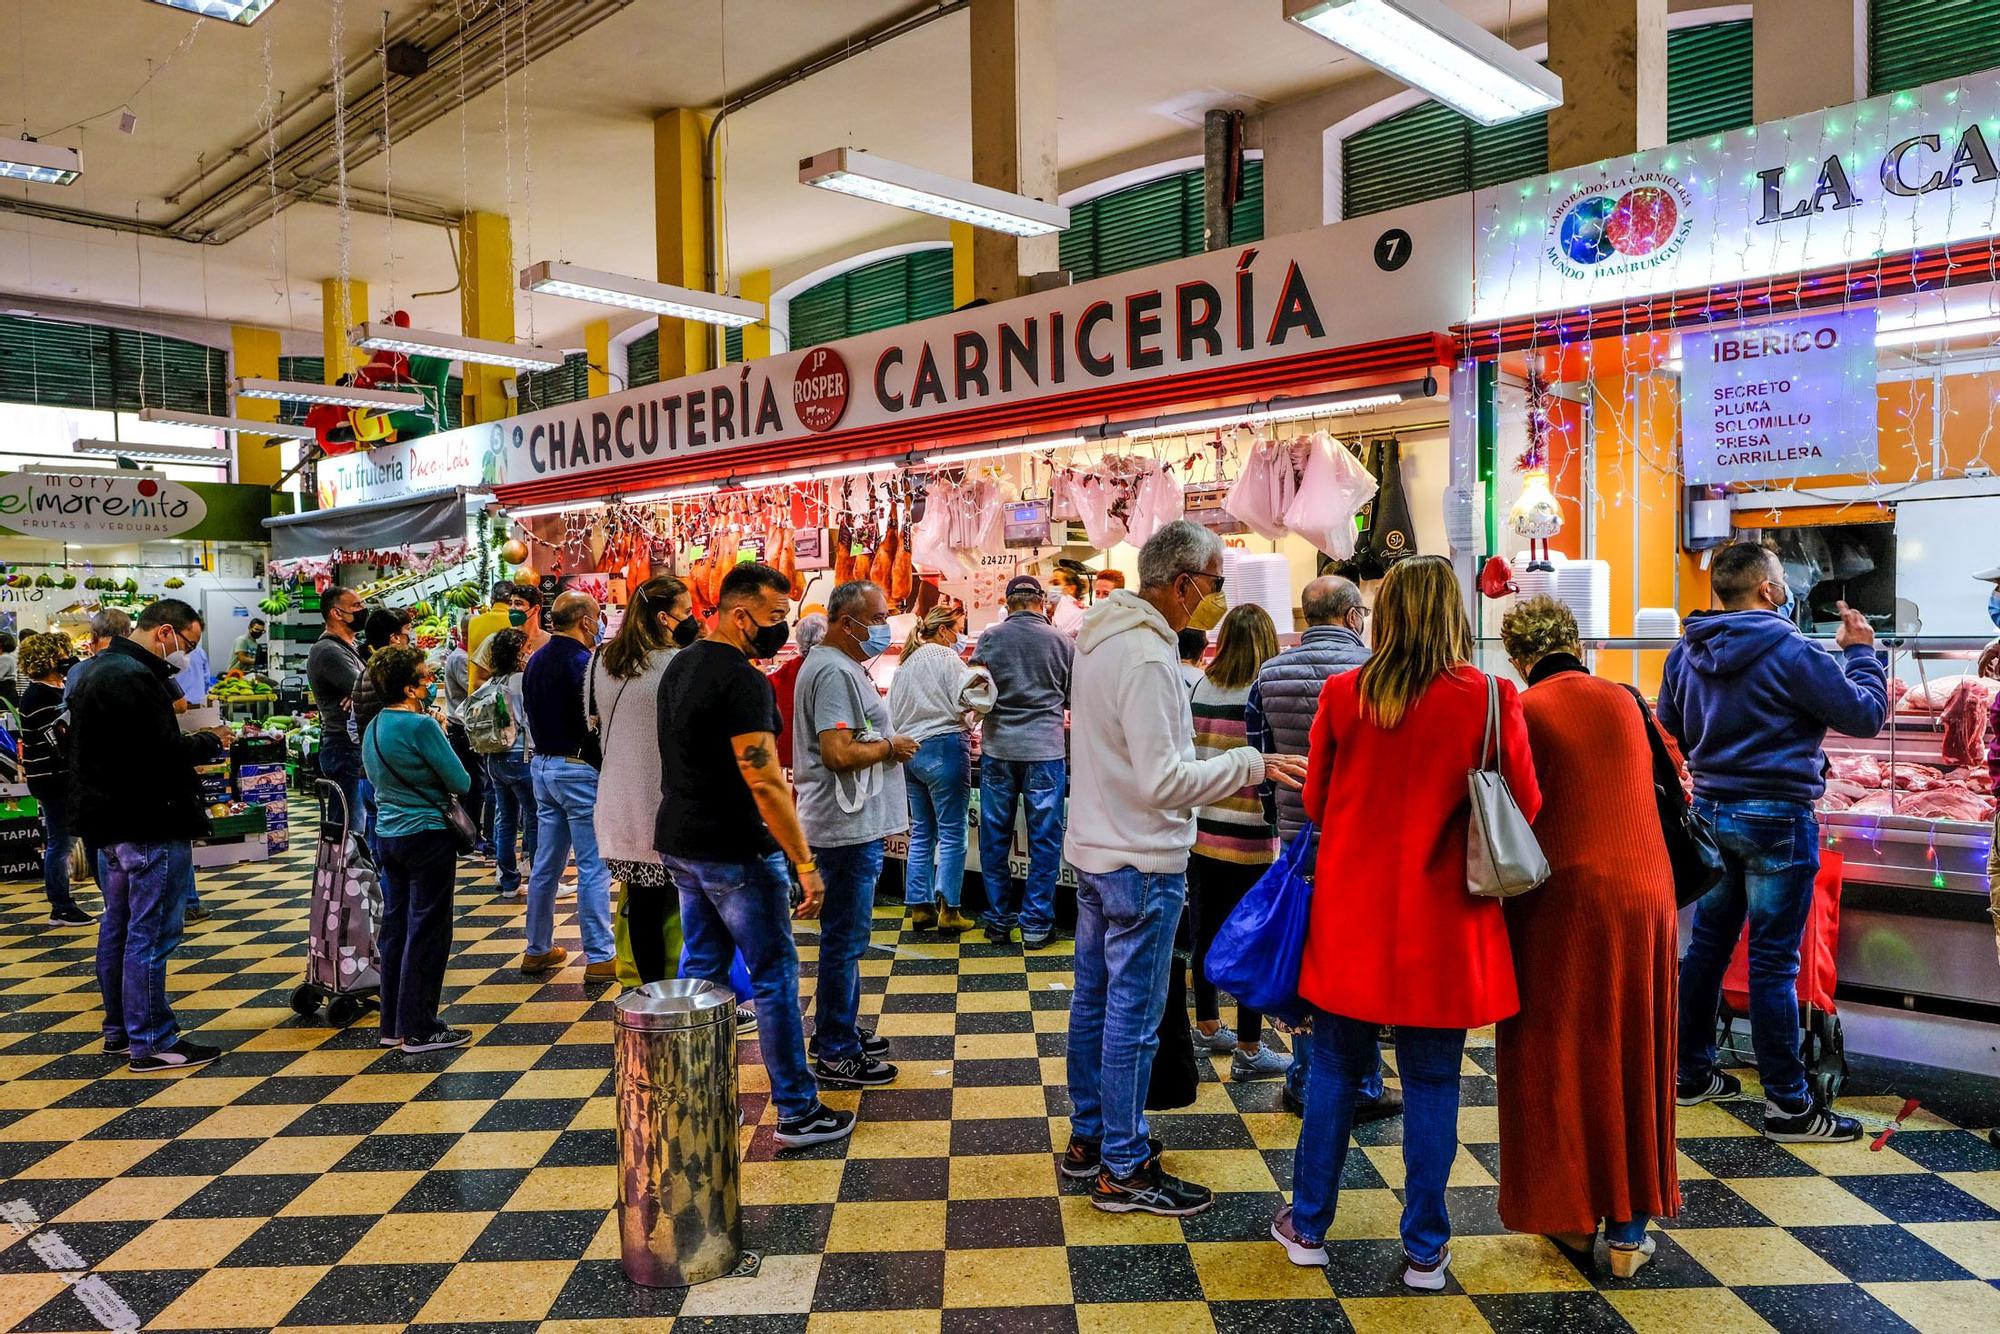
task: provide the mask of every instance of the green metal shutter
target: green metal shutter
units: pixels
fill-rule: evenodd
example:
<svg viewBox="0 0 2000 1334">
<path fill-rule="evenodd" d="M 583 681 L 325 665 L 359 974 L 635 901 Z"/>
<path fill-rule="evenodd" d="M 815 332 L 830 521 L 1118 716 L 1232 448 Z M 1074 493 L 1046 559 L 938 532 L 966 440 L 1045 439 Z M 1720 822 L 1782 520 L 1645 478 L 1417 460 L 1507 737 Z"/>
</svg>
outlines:
<svg viewBox="0 0 2000 1334">
<path fill-rule="evenodd" d="M 1260 157 L 1244 161 L 1241 196 L 1231 212 L 1231 244 L 1236 245 L 1263 240 L 1264 236 L 1264 163 Z M 1201 238 L 1197 232 L 1197 244 Z"/>
<path fill-rule="evenodd" d="M 627 388 L 656 384 L 659 378 L 658 328 L 656 327 L 627 345 Z"/>
<path fill-rule="evenodd" d="M 1346 136 L 1341 145 L 1342 217 L 1352 218 L 1473 189 L 1471 122 L 1453 109 L 1429 100 Z"/>
<path fill-rule="evenodd" d="M 1670 31 L 1668 38 L 1668 138 L 1671 143 L 1751 126 L 1754 118 L 1751 22 L 1738 21 Z"/>
<path fill-rule="evenodd" d="M 953 250 L 946 248 L 917 252 L 906 257 L 909 288 L 909 320 L 916 321 L 950 313 L 954 307 L 954 273 Z"/>
<path fill-rule="evenodd" d="M 147 405 L 222 415 L 228 409 L 228 356 L 222 350 L 155 334 L 61 321 L 0 316 L 0 400 L 94 410 L 134 411 Z"/>
<path fill-rule="evenodd" d="M 147 406 L 218 415 L 228 411 L 227 354 L 219 349 L 150 333 L 115 329 L 110 331 L 109 353 L 114 397 L 119 410 L 134 411 Z"/>
<path fill-rule="evenodd" d="M 1108 193 L 1071 207 L 1071 222 L 1059 243 L 1059 262 L 1075 283 L 1200 253 L 1203 247 L 1204 184 L 1201 169 L 1191 169 Z M 1238 244 L 1260 240 L 1264 237 L 1263 160 L 1256 158 L 1245 160 L 1242 193 L 1231 214 L 1231 243 Z"/>
<path fill-rule="evenodd" d="M 562 366 L 545 371 L 520 374 L 517 380 L 519 410 L 525 412 L 557 406 L 587 398 L 589 394 L 587 356 L 581 353 L 566 355 Z"/>
<path fill-rule="evenodd" d="M 899 325 L 909 321 L 909 299 L 907 266 L 903 256 L 898 256 L 856 268 L 843 275 L 846 281 L 846 317 L 840 338 Z"/>
<path fill-rule="evenodd" d="M 1871 95 L 1904 90 L 1935 81 L 1952 79 L 2000 64 L 2000 5 L 1991 0 L 1871 0 L 1869 11 L 1869 83 Z"/>
<path fill-rule="evenodd" d="M 1539 115 L 1492 127 L 1467 122 L 1470 145 L 1470 188 L 1477 189 L 1544 174 L 1547 162 L 1547 116 Z"/>
<path fill-rule="evenodd" d="M 443 430 L 458 430 L 463 424 L 463 401 L 464 389 L 462 376 L 450 375 L 447 380 L 445 403 L 445 421 Z"/>
<path fill-rule="evenodd" d="M 828 279 L 792 297 L 790 309 L 791 345 L 804 348 L 947 313 L 953 308 L 952 250 L 936 248 L 895 256 L 861 266 Z"/>
<path fill-rule="evenodd" d="M 280 357 L 278 365 L 278 379 L 286 381 L 324 384 L 324 360 L 319 357 Z M 314 405 L 294 400 L 280 400 L 278 419 L 282 424 L 303 425 L 306 417 Z"/>
<path fill-rule="evenodd" d="M 744 360 L 743 341 L 743 331 L 741 327 L 732 327 L 726 330 L 724 339 L 725 353 L 725 363 L 730 364 L 739 363 Z"/>
<path fill-rule="evenodd" d="M 790 306 L 790 323 L 791 343 L 794 348 L 806 348 L 833 341 L 845 336 L 847 321 L 847 282 L 844 274 L 829 279 L 794 296 Z"/>
</svg>

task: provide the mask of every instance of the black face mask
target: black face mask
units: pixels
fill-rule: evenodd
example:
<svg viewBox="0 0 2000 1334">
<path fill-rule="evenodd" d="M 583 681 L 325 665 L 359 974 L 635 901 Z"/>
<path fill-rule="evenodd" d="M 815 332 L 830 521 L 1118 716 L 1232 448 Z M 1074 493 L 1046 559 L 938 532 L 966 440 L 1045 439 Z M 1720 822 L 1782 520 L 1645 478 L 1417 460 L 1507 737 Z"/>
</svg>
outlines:
<svg viewBox="0 0 2000 1334">
<path fill-rule="evenodd" d="M 750 646 L 750 656 L 759 659 L 772 658 L 790 639 L 790 628 L 787 620 L 782 619 L 777 622 L 757 628 L 751 637 Z"/>
<path fill-rule="evenodd" d="M 682 618 L 672 629 L 671 638 L 676 647 L 685 648 L 695 642 L 701 635 L 701 626 L 693 615 Z"/>
</svg>

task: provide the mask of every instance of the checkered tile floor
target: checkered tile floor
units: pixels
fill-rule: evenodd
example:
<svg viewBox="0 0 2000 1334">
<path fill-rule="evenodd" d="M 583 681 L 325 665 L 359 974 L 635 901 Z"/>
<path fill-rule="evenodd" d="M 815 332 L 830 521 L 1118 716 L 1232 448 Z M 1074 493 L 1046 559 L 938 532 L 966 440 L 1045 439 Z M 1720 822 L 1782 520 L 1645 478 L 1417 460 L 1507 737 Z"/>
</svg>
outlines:
<svg viewBox="0 0 2000 1334">
<path fill-rule="evenodd" d="M 1290 1267 L 1265 1232 L 1288 1181 L 1297 1121 L 1280 1111 L 1278 1083 L 1205 1082 L 1194 1108 L 1155 1119 L 1171 1168 L 1218 1190 L 1216 1208 L 1188 1221 L 1098 1215 L 1052 1165 L 1066 1133 L 1063 1052 L 1071 957 L 898 933 L 893 909 L 879 912 L 863 998 L 903 1069 L 895 1087 L 827 1097 L 861 1113 L 852 1141 L 778 1158 L 754 1049 L 740 1071 L 749 1127 L 742 1184 L 748 1242 L 766 1254 L 760 1275 L 679 1292 L 632 1289 L 616 1263 L 608 987 L 585 987 L 577 966 L 544 983 L 517 974 L 521 912 L 467 868 L 445 1016 L 479 1035 L 469 1049 L 410 1058 L 376 1049 L 372 1025 L 342 1032 L 292 1016 L 286 1001 L 302 970 L 311 839 L 275 861 L 201 877 L 214 917 L 192 929 L 171 976 L 182 1022 L 230 1050 L 214 1067 L 178 1078 L 135 1078 L 99 1050 L 90 935 L 44 928 L 34 887 L 0 887 L 0 1212 L 0 1330 L 426 1328 L 431 1329 L 904 1331 L 1492 1329 L 2000 1330 L 2000 1155 L 1980 1136 L 1922 1115 L 1879 1153 L 1864 1144 L 1784 1149 L 1757 1136 L 1758 1102 L 1696 1108 L 1680 1120 L 1686 1211 L 1660 1234 L 1658 1259 L 1630 1284 L 1567 1260 L 1544 1238 L 1505 1234 L 1495 1215 L 1496 1131 L 1490 1038 L 1476 1038 L 1465 1069 L 1462 1149 L 1451 1184 L 1455 1262 L 1446 1294 L 1411 1297 L 1397 1283 L 1398 1122 L 1367 1127 L 1349 1169 L 1325 1272 Z M 1847 1109 L 1880 1120 L 1899 1099 L 1850 1099 Z M 809 973 L 815 938 L 800 934 Z"/>
</svg>

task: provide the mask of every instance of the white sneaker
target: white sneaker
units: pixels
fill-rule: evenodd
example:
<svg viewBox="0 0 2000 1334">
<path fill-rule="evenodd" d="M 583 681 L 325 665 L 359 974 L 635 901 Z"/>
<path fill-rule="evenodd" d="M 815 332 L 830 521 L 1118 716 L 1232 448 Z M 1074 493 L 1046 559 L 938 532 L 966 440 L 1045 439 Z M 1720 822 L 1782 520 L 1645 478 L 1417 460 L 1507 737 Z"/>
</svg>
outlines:
<svg viewBox="0 0 2000 1334">
<path fill-rule="evenodd" d="M 1406 1256 L 1406 1268 L 1403 1275 L 1403 1282 L 1410 1288 L 1427 1291 L 1442 1291 L 1447 1284 L 1447 1272 L 1451 1259 L 1451 1253 L 1448 1247 L 1433 1265 L 1427 1268 L 1420 1266 Z"/>
</svg>

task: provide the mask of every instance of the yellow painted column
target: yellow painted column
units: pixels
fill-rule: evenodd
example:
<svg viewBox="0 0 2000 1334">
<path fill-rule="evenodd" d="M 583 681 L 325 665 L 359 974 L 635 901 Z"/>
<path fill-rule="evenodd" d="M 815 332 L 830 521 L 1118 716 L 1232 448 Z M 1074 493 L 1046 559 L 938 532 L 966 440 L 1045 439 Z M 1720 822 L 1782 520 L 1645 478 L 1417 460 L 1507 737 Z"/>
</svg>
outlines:
<svg viewBox="0 0 2000 1334">
<path fill-rule="evenodd" d="M 1559 171 L 1660 146 L 1666 142 L 1667 0 L 1551 0 L 1548 9 L 1549 69 L 1563 80 L 1565 103 L 1548 118 L 1548 170 Z"/>
<path fill-rule="evenodd" d="M 350 279 L 344 285 L 337 279 L 322 280 L 323 346 L 324 383 L 333 384 L 365 362 L 367 356 L 353 347 L 350 335 L 353 327 L 369 319 L 368 287 L 365 281 Z"/>
<path fill-rule="evenodd" d="M 690 109 L 677 107 L 655 118 L 655 212 L 658 282 L 705 291 L 704 241 L 709 224 L 702 207 L 702 150 L 710 119 Z M 662 383 L 713 367 L 709 325 L 661 316 L 659 343 L 659 378 Z"/>
<path fill-rule="evenodd" d="M 612 392 L 613 384 L 609 371 L 611 333 L 608 320 L 596 320 L 585 325 L 588 395 L 593 398 Z"/>
<path fill-rule="evenodd" d="M 974 241 L 978 231 L 972 224 L 954 221 L 949 224 L 953 261 L 953 309 L 963 308 L 973 300 L 976 294 L 974 255 Z"/>
<path fill-rule="evenodd" d="M 1060 100 L 1054 0 L 971 0 L 969 41 L 973 180 L 979 184 L 1049 202 L 1057 200 L 1056 116 Z M 974 295 L 995 302 L 1015 298 L 1024 292 L 1023 276 L 1054 271 L 1059 265 L 1058 234 L 1024 238 L 978 228 L 973 235 Z"/>
<path fill-rule="evenodd" d="M 232 369 L 237 377 L 279 379 L 280 336 L 277 331 L 237 325 L 231 329 Z M 278 482 L 283 472 L 280 440 L 244 432 L 237 435 L 235 448 L 238 483 L 271 486 Z M 276 400 L 241 398 L 233 405 L 233 415 L 242 419 L 275 423 L 280 406 Z"/>
<path fill-rule="evenodd" d="M 510 343 L 515 339 L 514 296 L 517 281 L 509 218 L 499 214 L 477 211 L 468 213 L 460 224 L 463 271 L 461 291 L 461 332 L 467 336 Z M 503 387 L 513 373 L 501 367 L 465 365 L 463 369 L 463 422 L 467 425 L 504 419 L 514 408 Z"/>
<path fill-rule="evenodd" d="M 756 302 L 765 308 L 765 318 L 758 323 L 744 327 L 742 331 L 742 358 L 747 361 L 769 356 L 773 352 L 772 329 L 769 322 L 769 307 L 771 295 L 771 273 L 768 268 L 742 274 L 738 283 L 740 296 L 745 300 Z"/>
</svg>

